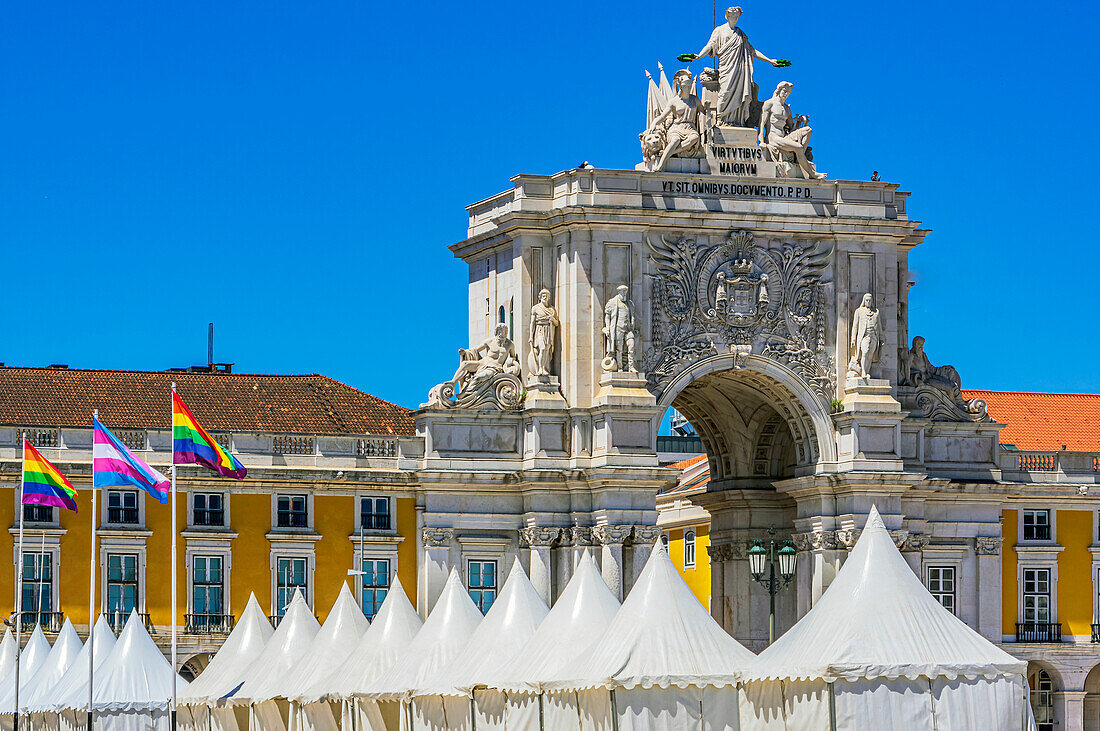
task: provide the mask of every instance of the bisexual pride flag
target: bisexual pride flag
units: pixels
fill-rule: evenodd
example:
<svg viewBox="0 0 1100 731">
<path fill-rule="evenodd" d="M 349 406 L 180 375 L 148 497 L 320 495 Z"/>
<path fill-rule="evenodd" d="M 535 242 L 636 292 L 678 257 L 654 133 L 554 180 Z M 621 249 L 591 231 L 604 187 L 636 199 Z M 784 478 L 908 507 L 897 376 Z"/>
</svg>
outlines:
<svg viewBox="0 0 1100 731">
<path fill-rule="evenodd" d="M 204 430 L 178 395 L 173 390 L 173 464 L 196 464 L 206 467 L 222 476 L 244 480 L 247 470 L 238 459 L 224 448 Z"/>
<path fill-rule="evenodd" d="M 24 438 L 23 469 L 22 481 L 23 489 L 22 504 L 37 504 L 64 508 L 77 512 L 75 501 L 76 491 L 68 480 Z"/>
<path fill-rule="evenodd" d="M 93 483 L 95 487 L 121 487 L 130 486 L 139 488 L 147 492 L 163 504 L 167 502 L 170 486 L 170 480 L 164 475 L 133 455 L 125 444 L 114 435 L 94 417 L 93 466 Z"/>
</svg>

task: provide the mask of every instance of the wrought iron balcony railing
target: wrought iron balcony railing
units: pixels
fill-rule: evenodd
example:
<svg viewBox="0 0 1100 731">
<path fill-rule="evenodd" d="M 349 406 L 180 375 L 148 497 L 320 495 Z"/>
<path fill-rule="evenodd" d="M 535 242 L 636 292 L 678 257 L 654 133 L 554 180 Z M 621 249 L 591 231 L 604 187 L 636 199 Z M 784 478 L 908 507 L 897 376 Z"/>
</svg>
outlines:
<svg viewBox="0 0 1100 731">
<path fill-rule="evenodd" d="M 232 631 L 235 623 L 235 616 L 231 614 L 213 614 L 204 613 L 200 614 L 186 614 L 184 632 L 191 634 L 227 634 Z"/>
<path fill-rule="evenodd" d="M 1018 623 L 1016 625 L 1016 643 L 1061 643 L 1061 623 Z M 1094 628 L 1094 639 L 1095 637 L 1095 626 Z"/>
<path fill-rule="evenodd" d="M 56 633 L 60 631 L 64 621 L 64 614 L 61 612 L 46 612 L 24 611 L 20 613 L 19 618 L 23 632 L 32 632 L 35 625 L 40 625 L 45 633 Z"/>
</svg>

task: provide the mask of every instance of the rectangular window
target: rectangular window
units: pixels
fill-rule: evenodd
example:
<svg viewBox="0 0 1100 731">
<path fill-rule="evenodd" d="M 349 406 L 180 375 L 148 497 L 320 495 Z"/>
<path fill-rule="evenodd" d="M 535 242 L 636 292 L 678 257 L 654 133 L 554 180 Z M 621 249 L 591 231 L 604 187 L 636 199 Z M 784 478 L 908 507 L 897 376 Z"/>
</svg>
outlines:
<svg viewBox="0 0 1100 731">
<path fill-rule="evenodd" d="M 306 578 L 307 572 L 307 558 L 277 558 L 276 615 L 282 617 L 293 597 L 296 590 L 300 590 L 304 598 L 308 600 L 308 590 Z"/>
<path fill-rule="evenodd" d="M 221 624 L 221 616 L 225 614 L 223 576 L 223 556 L 194 556 L 192 574 L 192 600 L 193 626 L 201 628 Z"/>
<path fill-rule="evenodd" d="M 696 564 L 696 530 L 686 530 L 684 536 L 684 568 L 695 568 Z"/>
<path fill-rule="evenodd" d="M 361 598 L 362 611 L 368 620 L 373 620 L 386 596 L 390 581 L 389 559 L 371 559 L 363 559 L 361 566 L 362 573 Z"/>
<path fill-rule="evenodd" d="M 1052 537 L 1051 533 L 1050 510 L 1023 510 L 1023 540 L 1028 541 L 1049 541 Z"/>
<path fill-rule="evenodd" d="M 24 626 L 39 624 L 48 626 L 48 617 L 42 617 L 41 614 L 50 614 L 53 610 L 52 581 L 52 554 L 35 552 L 29 553 L 23 552 L 23 579 L 21 607 Z"/>
<path fill-rule="evenodd" d="M 1050 582 L 1051 570 L 1046 568 L 1024 568 L 1023 573 L 1023 622 L 1031 624 L 1045 624 L 1051 622 L 1050 599 Z"/>
<path fill-rule="evenodd" d="M 53 523 L 55 519 L 54 516 L 54 510 L 53 506 L 34 504 L 23 504 L 23 518 L 24 522 L 37 523 Z"/>
<path fill-rule="evenodd" d="M 216 527 L 224 527 L 224 520 L 223 495 L 219 493 L 196 493 L 193 497 L 193 511 L 192 522 L 193 526 Z"/>
<path fill-rule="evenodd" d="M 307 512 L 307 499 L 305 495 L 280 495 L 277 500 L 277 527 L 286 527 L 301 528 L 308 527 Z"/>
<path fill-rule="evenodd" d="M 107 554 L 107 613 L 119 616 L 125 621 L 126 616 L 138 606 L 138 556 L 134 554 Z"/>
<path fill-rule="evenodd" d="M 107 523 L 119 525 L 128 524 L 134 525 L 138 524 L 138 495 L 136 491 L 108 490 L 107 495 Z"/>
<path fill-rule="evenodd" d="M 947 609 L 953 614 L 956 614 L 956 568 L 952 566 L 929 566 L 928 571 L 928 588 L 930 593 Z"/>
<path fill-rule="evenodd" d="M 360 523 L 363 530 L 387 530 L 391 529 L 390 500 L 386 497 L 365 497 L 361 499 Z"/>
<path fill-rule="evenodd" d="M 495 600 L 497 592 L 497 564 L 495 560 L 471 560 L 468 564 L 468 584 L 471 597 L 479 609 L 483 614 L 487 613 Z"/>
</svg>

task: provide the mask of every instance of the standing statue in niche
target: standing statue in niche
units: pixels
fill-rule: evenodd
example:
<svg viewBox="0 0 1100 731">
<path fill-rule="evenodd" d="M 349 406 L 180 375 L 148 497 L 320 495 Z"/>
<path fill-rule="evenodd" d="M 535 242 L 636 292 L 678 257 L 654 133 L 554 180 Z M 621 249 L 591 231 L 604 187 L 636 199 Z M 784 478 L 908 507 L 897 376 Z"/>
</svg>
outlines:
<svg viewBox="0 0 1100 731">
<path fill-rule="evenodd" d="M 778 84 L 772 97 L 763 104 L 759 132 L 759 145 L 765 147 L 773 161 L 780 164 L 780 172 L 786 172 L 783 168 L 790 169 L 788 159 L 791 155 L 807 179 L 824 179 L 827 174 L 818 172 L 815 166 L 807 157 L 808 143 L 813 130 L 808 125 L 808 118 L 804 116 L 792 117 L 787 100 L 793 88 L 793 84 L 787 81 L 783 81 Z"/>
<path fill-rule="evenodd" d="M 531 374 L 535 376 L 551 376 L 550 370 L 552 361 L 555 335 L 559 322 L 556 310 L 550 303 L 550 291 L 544 288 L 539 292 L 539 301 L 532 307 L 529 332 L 530 360 Z"/>
<path fill-rule="evenodd" d="M 695 57 L 716 56 L 718 60 L 719 88 L 719 100 L 717 112 L 717 124 L 742 128 L 750 126 L 751 108 L 756 100 L 753 81 L 753 60 L 758 59 L 777 67 L 790 65 L 768 57 L 753 47 L 743 30 L 737 27 L 737 23 L 742 14 L 742 7 L 729 7 L 725 14 L 727 23 L 715 28 L 708 41 Z"/>
<path fill-rule="evenodd" d="M 663 145 L 658 161 L 651 167 L 652 171 L 662 171 L 671 156 L 684 157 L 702 157 L 700 122 L 705 121 L 706 108 L 693 91 L 693 76 L 689 70 L 683 69 L 674 74 L 674 85 L 675 95 L 669 99 L 667 105 L 640 136 L 643 147 L 643 157 L 652 159 L 655 149 Z"/>
<path fill-rule="evenodd" d="M 624 371 L 636 374 L 634 355 L 636 326 L 634 304 L 628 299 L 629 289 L 626 285 L 620 285 L 617 289 L 617 293 L 607 301 L 604 310 L 604 326 L 601 331 L 604 337 L 606 355 L 602 362 L 603 371 L 611 372 Z"/>
<path fill-rule="evenodd" d="M 861 304 L 856 310 L 853 317 L 850 340 L 850 357 L 846 376 L 850 379 L 871 379 L 871 365 L 878 361 L 885 341 L 879 310 L 875 307 L 872 294 L 864 294 Z"/>
</svg>

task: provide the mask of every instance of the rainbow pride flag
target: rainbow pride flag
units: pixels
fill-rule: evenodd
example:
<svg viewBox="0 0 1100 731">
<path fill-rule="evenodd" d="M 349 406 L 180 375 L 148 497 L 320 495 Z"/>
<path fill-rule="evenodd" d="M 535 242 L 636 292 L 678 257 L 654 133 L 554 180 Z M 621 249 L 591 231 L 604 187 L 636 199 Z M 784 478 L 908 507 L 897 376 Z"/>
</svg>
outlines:
<svg viewBox="0 0 1100 731">
<path fill-rule="evenodd" d="M 93 418 L 94 424 L 93 457 L 93 483 L 95 487 L 108 487 L 131 486 L 143 489 L 163 504 L 167 503 L 170 486 L 170 480 L 164 475 L 133 455 L 127 446 L 99 422 L 98 418 Z"/>
<path fill-rule="evenodd" d="M 224 448 L 204 430 L 194 417 L 182 399 L 173 390 L 173 464 L 197 464 L 208 468 L 222 476 L 238 479 L 244 479 L 247 473 L 246 469 L 238 459 Z"/>
<path fill-rule="evenodd" d="M 75 500 L 76 491 L 66 478 L 24 438 L 23 471 L 22 481 L 23 487 L 22 503 L 27 504 L 38 504 L 64 508 L 77 512 Z"/>
</svg>

